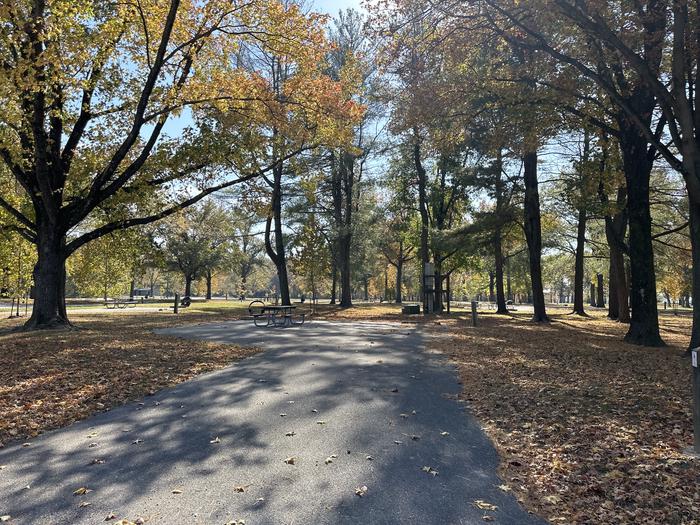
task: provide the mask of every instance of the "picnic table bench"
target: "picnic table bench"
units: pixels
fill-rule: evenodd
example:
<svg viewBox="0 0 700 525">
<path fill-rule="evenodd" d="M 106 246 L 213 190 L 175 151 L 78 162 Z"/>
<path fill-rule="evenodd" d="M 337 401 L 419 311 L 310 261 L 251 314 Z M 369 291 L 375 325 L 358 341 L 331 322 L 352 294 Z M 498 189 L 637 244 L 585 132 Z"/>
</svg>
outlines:
<svg viewBox="0 0 700 525">
<path fill-rule="evenodd" d="M 138 304 L 138 301 L 132 300 L 112 299 L 114 300 L 109 300 L 104 302 L 104 306 L 108 309 L 124 309 L 128 307 L 135 307 L 136 304 Z"/>
<path fill-rule="evenodd" d="M 282 327 L 296 325 L 303 325 L 305 320 L 305 313 L 300 313 L 294 314 L 295 306 L 291 305 L 287 306 L 269 305 L 264 304 L 262 301 L 256 300 L 249 303 L 248 311 L 256 327 L 270 327 L 268 326 Z"/>
</svg>

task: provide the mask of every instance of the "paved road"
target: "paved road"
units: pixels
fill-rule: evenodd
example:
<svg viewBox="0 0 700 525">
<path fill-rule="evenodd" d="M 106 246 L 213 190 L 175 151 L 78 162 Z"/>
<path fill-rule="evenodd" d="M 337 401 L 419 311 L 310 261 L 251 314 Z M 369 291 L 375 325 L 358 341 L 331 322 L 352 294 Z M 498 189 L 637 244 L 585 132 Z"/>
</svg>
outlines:
<svg viewBox="0 0 700 525">
<path fill-rule="evenodd" d="M 255 329 L 246 321 L 167 330 L 177 336 L 260 346 L 267 351 L 145 399 L 143 404 L 130 404 L 33 440 L 30 446 L 15 445 L 0 451 L 0 513 L 13 515 L 10 524 L 100 524 L 109 514 L 134 520 L 141 516 L 150 524 L 223 524 L 244 519 L 246 524 L 482 524 L 485 513 L 494 516 L 497 524 L 542 524 L 520 508 L 513 497 L 498 489 L 497 455 L 479 427 L 454 398 L 459 389 L 455 374 L 439 356 L 425 352 L 423 335 L 412 325 L 316 322 L 293 328 Z M 498 505 L 498 510 L 489 513 L 473 506 L 475 499 Z M 80 497 L 72 494 L 80 486 L 93 490 Z M 364 497 L 354 494 L 358 487 L 367 487 Z M 421 470 L 430 466 L 438 475 Z M 283 461 L 294 456 L 293 466 Z"/>
</svg>

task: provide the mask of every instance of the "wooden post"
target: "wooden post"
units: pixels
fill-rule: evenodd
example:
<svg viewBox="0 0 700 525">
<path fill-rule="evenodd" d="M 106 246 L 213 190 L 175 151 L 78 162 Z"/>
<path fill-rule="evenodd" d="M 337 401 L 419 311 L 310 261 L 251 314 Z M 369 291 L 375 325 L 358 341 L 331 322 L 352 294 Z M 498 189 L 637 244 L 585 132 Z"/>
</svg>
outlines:
<svg viewBox="0 0 700 525">
<path fill-rule="evenodd" d="M 174 306 L 174 308 L 173 309 L 175 314 L 178 314 L 179 310 L 179 293 L 175 293 Z"/>
<path fill-rule="evenodd" d="M 693 420 L 694 442 L 694 454 L 700 454 L 700 369 L 698 360 L 700 359 L 700 347 L 691 350 L 692 381 L 693 395 Z"/>
<path fill-rule="evenodd" d="M 476 301 L 472 301 L 471 304 L 472 325 L 472 326 L 476 327 L 477 325 L 477 310 L 478 302 Z"/>
</svg>

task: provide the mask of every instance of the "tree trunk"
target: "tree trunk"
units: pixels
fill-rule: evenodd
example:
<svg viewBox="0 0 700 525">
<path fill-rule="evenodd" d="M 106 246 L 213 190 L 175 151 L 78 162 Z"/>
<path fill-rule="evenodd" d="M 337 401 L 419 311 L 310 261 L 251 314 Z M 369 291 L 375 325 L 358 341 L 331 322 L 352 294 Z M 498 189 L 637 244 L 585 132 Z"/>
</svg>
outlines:
<svg viewBox="0 0 700 525">
<path fill-rule="evenodd" d="M 427 177 L 425 169 L 422 163 L 420 145 L 418 141 L 418 131 L 414 130 L 415 139 L 414 148 L 414 160 L 417 173 L 419 201 L 419 210 L 421 218 L 420 243 L 420 289 L 421 301 L 423 304 L 423 310 L 425 314 L 429 313 L 429 307 L 425 290 L 425 269 L 429 259 L 428 243 L 429 223 L 429 218 L 427 208 L 427 199 L 426 195 Z"/>
<path fill-rule="evenodd" d="M 340 302 L 340 306 L 344 308 L 352 307 L 351 271 L 350 255 L 350 244 L 351 238 L 349 234 L 342 233 L 339 240 L 340 276 L 340 287 L 341 291 Z"/>
<path fill-rule="evenodd" d="M 649 183 L 653 160 L 649 158 L 646 139 L 640 135 L 631 124 L 627 132 L 621 134 L 620 140 L 627 191 L 627 210 L 629 225 L 629 255 L 631 271 L 630 296 L 632 315 L 629 329 L 625 337 L 625 341 L 633 344 L 647 346 L 665 346 L 659 332 L 653 247 L 652 242 L 649 191 Z"/>
<path fill-rule="evenodd" d="M 444 309 L 443 302 L 443 287 L 442 264 L 441 255 L 437 253 L 435 254 L 434 277 L 435 281 L 434 288 L 434 294 L 433 311 L 437 313 L 442 313 Z"/>
<path fill-rule="evenodd" d="M 496 293 L 497 313 L 502 314 L 506 314 L 508 313 L 504 291 L 504 275 L 503 264 L 504 262 L 502 250 L 501 228 L 498 226 L 494 238 L 495 266 L 495 279 Z"/>
<path fill-rule="evenodd" d="M 291 305 L 284 241 L 282 229 L 282 221 L 281 216 L 282 204 L 282 180 L 283 166 L 279 163 L 273 170 L 274 178 L 272 192 L 272 215 L 268 217 L 266 225 L 265 240 L 266 251 L 271 260 L 275 265 L 279 283 L 279 290 L 282 303 L 280 304 L 287 306 Z M 275 246 L 273 248 L 270 236 L 273 223 L 274 225 Z"/>
<path fill-rule="evenodd" d="M 489 302 L 493 303 L 494 302 L 496 301 L 495 290 L 495 272 L 491 271 L 489 271 Z"/>
<path fill-rule="evenodd" d="M 689 202 L 690 232 L 692 256 L 692 276 L 693 320 L 689 350 L 700 347 L 700 307 L 699 303 L 700 299 L 700 202 L 697 202 L 689 192 Z"/>
<path fill-rule="evenodd" d="M 130 282 L 130 294 L 129 292 L 130 301 L 133 301 L 134 299 L 135 285 L 135 280 L 132 278 Z"/>
<path fill-rule="evenodd" d="M 399 255 L 396 266 L 396 279 L 395 302 L 397 304 L 402 304 L 402 292 L 403 270 L 403 254 L 400 249 Z"/>
<path fill-rule="evenodd" d="M 506 271 L 507 275 L 506 280 L 506 300 L 513 300 L 511 280 L 511 270 L 510 257 L 505 258 Z"/>
<path fill-rule="evenodd" d="M 600 308 L 605 308 L 604 287 L 603 274 L 598 273 L 597 276 L 597 295 L 596 306 Z"/>
<path fill-rule="evenodd" d="M 211 301 L 212 297 L 212 275 L 211 270 L 207 270 L 206 275 L 206 299 Z"/>
<path fill-rule="evenodd" d="M 525 188 L 524 217 L 525 232 L 529 255 L 529 262 L 533 299 L 533 306 L 534 312 L 532 320 L 536 322 L 544 322 L 549 321 L 546 312 L 542 279 L 541 255 L 542 249 L 541 226 L 541 217 L 537 173 L 537 151 L 526 152 L 523 160 L 524 164 L 524 184 Z"/>
<path fill-rule="evenodd" d="M 332 275 L 332 282 L 331 291 L 330 304 L 332 305 L 336 304 L 337 290 L 337 285 L 338 269 L 335 255 L 333 255 L 332 260 L 332 269 L 331 273 Z"/>
<path fill-rule="evenodd" d="M 617 286 L 617 270 L 615 261 L 611 254 L 609 261 L 609 287 L 608 310 L 608 318 L 616 321 L 619 317 L 619 300 Z"/>
<path fill-rule="evenodd" d="M 585 239 L 587 216 L 586 209 L 582 207 L 579 211 L 578 215 L 577 238 L 575 257 L 574 295 L 574 304 L 573 313 L 584 316 L 586 315 L 584 304 L 584 261 Z"/>
<path fill-rule="evenodd" d="M 55 234 L 48 225 L 42 227 L 41 221 L 39 221 L 38 229 L 37 250 L 38 260 L 35 266 L 33 275 L 34 283 L 34 302 L 31 316 L 23 326 L 24 330 L 64 328 L 72 327 L 68 319 L 65 300 L 65 285 L 66 273 L 65 268 L 66 258 L 64 252 L 65 238 Z"/>
<path fill-rule="evenodd" d="M 185 290 L 184 297 L 188 297 L 187 298 L 191 297 L 191 290 L 192 280 L 193 280 L 192 276 L 188 274 L 189 275 L 185 275 L 186 282 L 185 285 Z"/>
</svg>

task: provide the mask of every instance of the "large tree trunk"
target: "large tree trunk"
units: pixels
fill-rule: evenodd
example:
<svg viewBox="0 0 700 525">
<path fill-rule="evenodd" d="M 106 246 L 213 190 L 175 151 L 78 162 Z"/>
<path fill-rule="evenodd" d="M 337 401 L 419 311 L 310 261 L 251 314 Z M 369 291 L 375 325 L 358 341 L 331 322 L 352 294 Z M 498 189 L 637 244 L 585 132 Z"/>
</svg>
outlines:
<svg viewBox="0 0 700 525">
<path fill-rule="evenodd" d="M 212 274 L 211 270 L 207 270 L 206 273 L 206 297 L 207 301 L 212 299 Z"/>
<path fill-rule="evenodd" d="M 541 226 L 541 216 L 537 174 L 537 151 L 525 153 L 524 160 L 524 183 L 525 187 L 524 218 L 525 232 L 528 248 L 534 312 L 532 321 L 539 322 L 549 321 L 546 312 L 542 279 L 541 254 L 542 249 Z"/>
<path fill-rule="evenodd" d="M 37 246 L 38 260 L 35 266 L 33 275 L 34 283 L 34 302 L 31 316 L 24 325 L 24 330 L 67 328 L 71 326 L 67 315 L 65 298 L 66 258 L 64 253 L 65 237 L 56 234 L 48 224 L 42 224 L 39 220 Z"/>
<path fill-rule="evenodd" d="M 653 246 L 652 242 L 649 191 L 649 182 L 653 161 L 649 159 L 646 140 L 632 128 L 627 133 L 623 133 L 620 139 L 627 190 L 627 207 L 629 226 L 629 255 L 631 271 L 630 296 L 632 315 L 629 329 L 625 337 L 625 341 L 633 344 L 658 347 L 665 346 L 659 332 Z"/>
<path fill-rule="evenodd" d="M 582 207 L 579 211 L 578 216 L 577 239 L 575 259 L 574 294 L 574 304 L 573 313 L 584 316 L 586 314 L 584 306 L 584 261 L 585 239 L 587 216 L 586 210 Z"/>
</svg>

